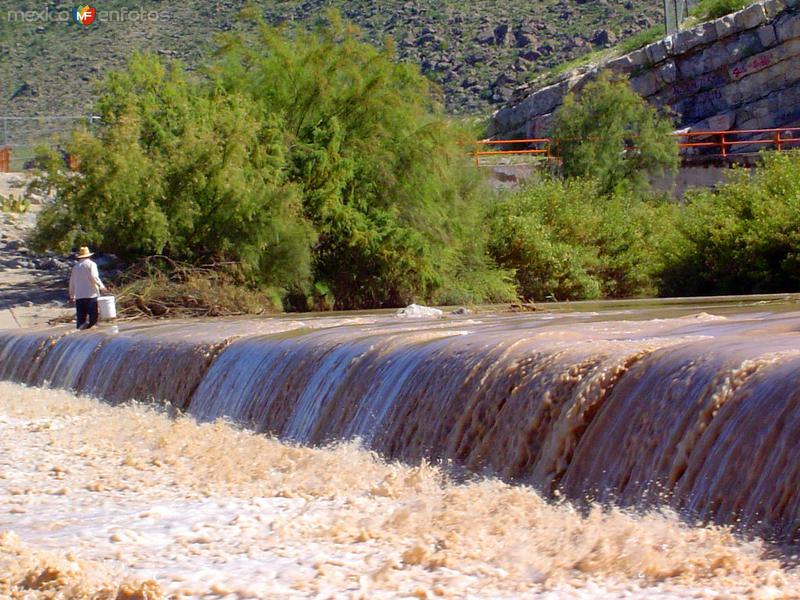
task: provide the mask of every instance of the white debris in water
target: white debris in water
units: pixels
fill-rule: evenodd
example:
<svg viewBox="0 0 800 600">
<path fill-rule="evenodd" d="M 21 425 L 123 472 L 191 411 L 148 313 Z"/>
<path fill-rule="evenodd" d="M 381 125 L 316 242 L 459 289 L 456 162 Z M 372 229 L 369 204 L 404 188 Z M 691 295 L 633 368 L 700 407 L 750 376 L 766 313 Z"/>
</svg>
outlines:
<svg viewBox="0 0 800 600">
<path fill-rule="evenodd" d="M 415 304 L 411 304 L 406 307 L 399 309 L 396 314 L 397 317 L 406 318 L 443 318 L 443 311 L 435 308 Z"/>
<path fill-rule="evenodd" d="M 688 527 L 669 513 L 638 515 L 595 509 L 583 517 L 568 505 L 549 505 L 530 489 L 489 481 L 452 485 L 437 469 L 386 464 L 352 444 L 323 450 L 295 447 L 220 423 L 199 425 L 187 418 L 173 419 L 142 406 L 113 407 L 63 392 L 0 383 L 0 582 L 1 598 L 113 598 L 109 591 L 126 582 L 117 597 L 144 600 L 164 598 L 425 598 L 560 599 L 797 598 L 799 575 L 766 558 L 762 544 L 741 542 L 724 529 Z"/>
</svg>

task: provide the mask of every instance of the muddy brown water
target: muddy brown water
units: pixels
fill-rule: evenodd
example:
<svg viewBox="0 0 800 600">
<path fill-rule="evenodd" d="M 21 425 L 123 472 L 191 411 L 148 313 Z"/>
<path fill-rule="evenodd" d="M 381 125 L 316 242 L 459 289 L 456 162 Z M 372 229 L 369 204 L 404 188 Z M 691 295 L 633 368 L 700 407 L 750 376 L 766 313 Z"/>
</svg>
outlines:
<svg viewBox="0 0 800 600">
<path fill-rule="evenodd" d="M 0 511 L 0 572 L 0 593 L 15 597 L 96 597 L 104 588 L 113 598 L 130 576 L 129 597 L 376 597 L 573 598 L 797 597 L 800 581 L 792 563 L 800 526 L 800 305 L 795 295 L 665 302 L 577 303 L 528 314 L 481 313 L 438 320 L 400 319 L 387 312 L 284 316 L 265 319 L 106 325 L 87 333 L 64 328 L 0 331 L 0 379 L 15 383 L 0 384 L 0 428 L 3 432 L 0 491 L 7 512 Z M 457 484 L 449 475 L 466 472 L 489 477 Z M 166 403 L 179 411 L 150 410 Z"/>
</svg>

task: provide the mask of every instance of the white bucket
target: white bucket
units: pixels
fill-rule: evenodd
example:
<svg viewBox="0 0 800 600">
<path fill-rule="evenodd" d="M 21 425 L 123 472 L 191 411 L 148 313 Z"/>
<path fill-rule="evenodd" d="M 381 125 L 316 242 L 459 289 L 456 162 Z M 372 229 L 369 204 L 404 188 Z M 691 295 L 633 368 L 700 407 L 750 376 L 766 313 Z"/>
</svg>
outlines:
<svg viewBox="0 0 800 600">
<path fill-rule="evenodd" d="M 108 320 L 116 318 L 115 296 L 100 296 L 98 299 L 99 316 L 101 320 Z"/>
</svg>

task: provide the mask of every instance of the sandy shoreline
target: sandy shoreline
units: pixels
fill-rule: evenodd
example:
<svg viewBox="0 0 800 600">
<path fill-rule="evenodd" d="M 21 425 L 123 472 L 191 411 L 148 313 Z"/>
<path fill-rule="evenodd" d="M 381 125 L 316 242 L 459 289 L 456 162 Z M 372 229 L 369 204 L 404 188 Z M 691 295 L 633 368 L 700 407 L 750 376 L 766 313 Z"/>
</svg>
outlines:
<svg viewBox="0 0 800 600">
<path fill-rule="evenodd" d="M 68 274 L 56 266 L 66 264 L 66 257 L 34 257 L 26 247 L 26 240 L 34 228 L 41 205 L 33 202 L 25 213 L 0 212 L 0 329 L 13 329 L 41 324 L 70 311 L 67 302 L 67 284 Z M 0 197 L 24 196 L 24 191 L 30 176 L 23 173 L 0 173 Z M 48 263 L 49 268 L 37 268 L 35 262 Z M 38 202 L 42 199 L 33 198 Z"/>
</svg>

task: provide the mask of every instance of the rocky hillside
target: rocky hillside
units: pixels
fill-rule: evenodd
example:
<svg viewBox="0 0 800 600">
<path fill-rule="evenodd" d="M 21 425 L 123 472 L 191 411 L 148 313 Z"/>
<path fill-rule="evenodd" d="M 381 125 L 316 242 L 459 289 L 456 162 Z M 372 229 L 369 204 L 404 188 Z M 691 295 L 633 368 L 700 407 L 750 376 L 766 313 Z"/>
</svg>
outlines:
<svg viewBox="0 0 800 600">
<path fill-rule="evenodd" d="M 643 0 L 415 0 L 256 0 L 269 22 L 289 21 L 312 25 L 328 8 L 335 7 L 364 30 L 367 36 L 378 44 L 389 34 L 394 37 L 400 59 L 416 62 L 442 88 L 446 109 L 453 114 L 485 114 L 511 98 L 513 89 L 560 64 L 616 42 L 661 21 L 661 3 Z M 181 58 L 188 66 L 198 68 L 209 56 L 215 33 L 239 26 L 237 17 L 244 0 L 139 1 L 109 0 L 95 6 L 98 12 L 108 11 L 105 21 L 102 14 L 89 26 L 60 21 L 74 5 L 55 0 L 42 0 L 31 19 L 19 17 L 20 2 L 0 0 L 0 115 L 88 114 L 94 84 L 108 69 L 121 66 L 134 49 L 149 49 L 165 56 Z"/>
<path fill-rule="evenodd" d="M 519 89 L 514 99 L 494 116 L 489 132 L 497 138 L 527 138 L 547 135 L 551 116 L 570 90 L 578 89 L 605 68 L 629 77 L 632 88 L 654 105 L 668 109 L 675 116 L 676 126 L 694 131 L 728 131 L 800 126 L 800 3 L 796 0 L 765 0 L 740 11 L 681 32 L 614 60 L 566 73 L 560 81 L 546 87 L 535 89 Z M 755 151 L 759 148 L 750 144 L 730 147 L 728 151 Z"/>
</svg>

